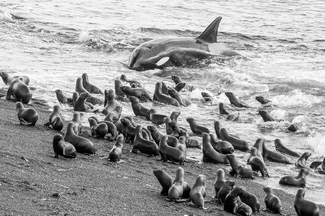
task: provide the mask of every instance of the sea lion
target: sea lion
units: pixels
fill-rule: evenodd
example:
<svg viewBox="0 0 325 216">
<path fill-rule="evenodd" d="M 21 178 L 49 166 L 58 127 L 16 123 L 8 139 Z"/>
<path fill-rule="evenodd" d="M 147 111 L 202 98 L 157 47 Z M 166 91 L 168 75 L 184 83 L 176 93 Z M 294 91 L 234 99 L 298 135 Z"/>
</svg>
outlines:
<svg viewBox="0 0 325 216">
<path fill-rule="evenodd" d="M 260 210 L 260 203 L 258 199 L 254 194 L 247 191 L 245 191 L 245 192 L 239 195 L 241 201 L 248 205 L 249 206 L 250 206 L 254 213 L 255 212 L 259 212 Z"/>
<path fill-rule="evenodd" d="M 163 135 L 164 134 L 161 134 L 157 127 L 156 127 L 152 125 L 148 125 L 147 128 L 150 132 L 153 138 L 157 145 L 159 145 L 160 140 Z"/>
<path fill-rule="evenodd" d="M 214 185 L 215 193 L 214 199 L 215 198 L 217 199 L 218 197 L 217 196 L 219 192 L 219 191 L 225 183 L 226 181 L 225 177 L 225 173 L 223 169 L 220 168 L 219 170 L 218 168 L 217 175 Z"/>
<path fill-rule="evenodd" d="M 221 187 L 217 195 L 218 202 L 219 204 L 223 204 L 227 195 L 232 191 L 235 186 L 235 182 L 230 180 L 227 180 Z"/>
<path fill-rule="evenodd" d="M 83 93 L 88 93 L 88 99 L 87 97 L 86 102 L 88 102 L 92 104 L 93 105 L 102 105 L 103 103 L 103 101 L 102 100 L 95 97 L 90 94 L 84 87 L 82 82 L 82 78 L 78 77 L 80 78 L 77 78 L 76 82 L 75 91 L 76 92 L 81 95 Z"/>
<path fill-rule="evenodd" d="M 171 122 L 172 121 L 177 123 L 177 120 L 179 116 L 181 113 L 180 111 L 173 111 L 170 115 Z"/>
<path fill-rule="evenodd" d="M 253 146 L 257 150 L 256 155 L 258 157 L 264 162 L 263 153 L 263 147 L 265 143 L 265 139 L 263 138 L 258 138 Z"/>
<path fill-rule="evenodd" d="M 70 98 L 66 97 L 62 91 L 63 90 L 57 89 L 55 90 L 56 96 L 60 104 L 67 104 L 71 106 L 73 106 L 73 102 L 72 98 Z"/>
<path fill-rule="evenodd" d="M 152 100 L 147 91 L 143 88 L 132 88 L 128 86 L 122 86 L 121 89 L 124 93 L 126 95 L 129 97 L 130 96 L 134 96 L 138 98 L 141 102 L 145 102 L 152 101 Z"/>
<path fill-rule="evenodd" d="M 103 92 L 97 87 L 89 82 L 89 79 L 87 73 L 83 73 L 82 76 L 82 82 L 83 86 L 89 93 L 96 94 L 103 94 Z"/>
<path fill-rule="evenodd" d="M 255 99 L 259 102 L 264 105 L 268 103 L 271 103 L 272 101 L 263 97 L 264 96 L 256 96 Z"/>
<path fill-rule="evenodd" d="M 311 153 L 309 152 L 304 152 L 303 155 L 301 155 L 295 164 L 296 168 L 304 168 L 306 167 L 306 163 L 308 159 L 311 155 Z"/>
<path fill-rule="evenodd" d="M 140 102 L 138 98 L 134 96 L 129 96 L 130 101 L 131 101 L 133 113 L 137 116 L 142 116 L 146 118 L 146 120 L 150 120 L 150 110 L 147 108 L 146 108 L 140 104 Z M 153 112 L 152 110 L 151 112 Z"/>
<path fill-rule="evenodd" d="M 215 150 L 219 152 L 219 153 L 226 154 L 230 154 L 234 152 L 234 148 L 231 143 L 230 143 L 226 141 L 217 140 L 214 134 L 210 133 L 210 136 L 211 144 Z"/>
<path fill-rule="evenodd" d="M 180 106 L 179 102 L 175 99 L 167 95 L 162 93 L 162 84 L 161 82 L 157 82 L 155 86 L 154 97 L 153 95 L 153 100 L 163 103 L 175 106 Z"/>
<path fill-rule="evenodd" d="M 235 95 L 231 92 L 225 92 L 225 94 L 228 98 L 231 104 L 232 104 L 237 107 L 242 108 L 249 108 L 249 106 L 245 103 L 241 101 L 238 100 Z"/>
<path fill-rule="evenodd" d="M 56 104 L 53 108 L 52 114 L 51 112 L 49 119 L 49 122 L 48 122 L 43 125 L 48 127 L 51 126 L 54 130 L 61 131 L 63 128 L 63 121 L 61 117 L 60 108 L 61 107 L 57 105 Z"/>
<path fill-rule="evenodd" d="M 110 140 L 115 140 L 118 134 L 117 132 L 117 128 L 115 124 L 114 123 L 110 121 L 105 121 L 105 120 L 101 122 L 100 121 L 98 126 L 102 124 L 103 123 L 105 123 L 107 127 L 108 131 L 105 137 L 103 138 L 108 138 L 109 133 L 111 136 L 110 135 Z"/>
<path fill-rule="evenodd" d="M 262 152 L 263 158 L 273 162 L 288 164 L 292 164 L 291 163 L 287 157 L 277 152 L 271 151 L 268 149 L 266 147 L 265 143 L 263 143 L 263 150 Z"/>
<path fill-rule="evenodd" d="M 285 154 L 295 157 L 300 157 L 300 154 L 294 151 L 289 149 L 283 145 L 280 139 L 275 139 L 274 143 L 275 145 L 275 149 L 280 152 L 284 154 Z"/>
<path fill-rule="evenodd" d="M 215 132 L 217 136 L 218 139 L 221 139 L 220 131 L 222 127 L 220 122 L 218 121 L 214 121 L 214 126 Z"/>
<path fill-rule="evenodd" d="M 247 165 L 248 163 L 252 168 L 252 170 L 256 172 L 259 171 L 261 173 L 262 177 L 270 177 L 267 170 L 266 166 L 264 162 L 261 158 L 257 156 L 257 152 L 258 152 L 256 148 L 255 147 L 251 147 L 251 154 L 247 161 Z"/>
<path fill-rule="evenodd" d="M 114 110 L 110 111 L 106 116 L 104 120 L 105 121 L 109 121 L 114 123 L 115 122 L 119 120 L 122 112 L 122 107 L 120 106 L 116 106 Z"/>
<path fill-rule="evenodd" d="M 280 179 L 279 184 L 291 186 L 300 187 L 306 187 L 306 178 L 309 173 L 310 172 L 306 169 L 308 168 L 302 168 L 299 172 L 298 176 L 295 177 L 291 176 L 285 176 Z"/>
<path fill-rule="evenodd" d="M 120 106 L 120 102 L 119 104 L 115 99 L 115 94 L 113 89 L 109 89 L 108 91 L 107 88 L 104 92 L 104 97 L 105 95 L 104 102 L 104 110 L 106 110 L 101 112 L 106 115 L 111 111 L 112 111 L 118 106 Z"/>
<path fill-rule="evenodd" d="M 242 200 L 237 197 L 240 196 L 241 196 L 246 193 L 245 189 L 244 189 L 240 187 L 236 187 L 226 196 L 224 204 L 224 211 L 231 213 L 233 213 L 239 215 L 248 216 L 252 215 L 253 211 L 250 206 L 241 201 Z"/>
<path fill-rule="evenodd" d="M 117 140 L 115 144 L 111 150 L 110 149 L 109 156 L 109 160 L 113 162 L 116 162 L 120 161 L 122 153 L 123 143 L 124 138 L 122 134 L 120 134 L 117 138 Z"/>
<path fill-rule="evenodd" d="M 97 121 L 93 118 L 89 117 L 91 118 L 88 118 L 88 121 L 90 125 L 91 135 L 99 138 L 104 138 L 108 132 L 108 128 L 107 124 L 103 122 L 101 123 L 97 123 Z"/>
<path fill-rule="evenodd" d="M 139 82 L 135 80 L 131 80 L 127 79 L 125 74 L 123 74 L 120 76 L 120 80 L 121 80 L 130 84 L 131 85 L 135 86 L 137 88 L 141 88 L 142 87 L 140 83 Z"/>
<path fill-rule="evenodd" d="M 78 77 L 76 81 L 75 92 L 77 92 L 79 94 L 86 92 L 89 93 L 84 87 L 82 82 L 82 78 L 80 77 Z"/>
<path fill-rule="evenodd" d="M 178 137 L 183 136 L 188 137 L 188 134 L 186 129 L 178 126 L 178 124 L 176 122 L 172 121 L 171 120 L 168 116 L 166 119 L 165 117 L 166 133 L 169 135 L 175 136 L 176 138 L 180 138 Z"/>
<path fill-rule="evenodd" d="M 159 154 L 159 150 L 158 146 L 154 141 L 150 141 L 143 138 L 142 133 L 142 129 L 141 125 L 139 125 L 136 127 L 136 131 L 134 140 L 134 144 L 132 150 L 133 153 L 137 153 L 139 149 L 139 151 L 145 154 L 156 156 Z"/>
<path fill-rule="evenodd" d="M 226 154 L 228 155 L 225 155 L 230 164 L 232 169 L 231 170 L 229 173 L 232 177 L 233 176 L 237 178 L 239 177 L 243 178 L 247 178 L 254 179 L 253 175 L 253 171 L 251 167 L 246 167 L 242 165 L 239 164 L 237 160 L 235 155 L 231 154 Z"/>
<path fill-rule="evenodd" d="M 203 135 L 201 134 L 204 133 L 208 133 L 209 135 L 210 131 L 207 127 L 200 125 L 198 125 L 195 119 L 191 117 L 187 117 L 189 118 L 186 118 L 187 123 L 188 122 L 193 133 L 199 136 Z"/>
<path fill-rule="evenodd" d="M 213 95 L 209 94 L 211 93 L 205 92 L 201 92 L 201 96 L 202 96 L 205 102 L 211 102 L 213 98 Z"/>
<path fill-rule="evenodd" d="M 225 164 L 229 164 L 229 163 L 225 155 L 221 154 L 214 149 L 211 144 L 209 134 L 205 133 L 202 134 L 203 139 L 202 144 L 203 142 L 203 162 L 208 162 Z"/>
<path fill-rule="evenodd" d="M 206 176 L 202 174 L 200 174 L 196 179 L 195 183 L 190 192 L 190 199 L 194 204 L 200 208 L 205 209 L 203 210 L 208 209 L 204 207 L 204 198 L 206 195 L 206 190 L 205 192 L 206 184 Z"/>
<path fill-rule="evenodd" d="M 264 187 L 263 189 L 266 194 L 264 200 L 266 207 L 263 211 L 267 211 L 278 214 L 283 215 L 284 215 L 282 209 L 282 203 L 280 199 L 275 195 L 273 194 L 273 190 L 269 187 Z"/>
<path fill-rule="evenodd" d="M 24 83 L 22 78 L 18 78 L 16 79 L 15 79 L 11 82 L 7 91 L 6 100 L 10 100 L 11 98 L 11 96 L 16 100 L 21 102 L 25 104 L 28 104 L 32 98 L 32 94 L 29 87 Z"/>
<path fill-rule="evenodd" d="M 315 161 L 311 163 L 310 168 L 313 169 L 317 169 L 322 163 L 323 165 L 323 161 Z"/>
<path fill-rule="evenodd" d="M 233 145 L 234 149 L 236 149 L 242 151 L 246 151 L 250 150 L 250 146 L 249 145 L 246 141 L 242 140 L 239 139 L 229 135 L 226 129 L 225 128 L 221 128 L 220 131 L 220 136 L 223 141 L 227 141 Z"/>
<path fill-rule="evenodd" d="M 166 95 L 169 95 L 168 91 L 168 87 L 166 83 L 165 82 L 161 82 L 161 92 Z"/>
<path fill-rule="evenodd" d="M 222 115 L 229 115 L 229 112 L 226 111 L 224 107 L 224 104 L 223 103 L 219 103 L 219 114 Z"/>
<path fill-rule="evenodd" d="M 187 84 L 185 82 L 181 82 L 177 84 L 176 85 L 174 88 L 177 92 L 180 92 L 183 88 L 184 90 L 184 88 Z"/>
<path fill-rule="evenodd" d="M 114 80 L 114 85 L 115 89 L 116 97 L 117 100 L 121 100 L 125 101 L 126 99 L 126 94 L 122 91 L 121 87 L 123 86 L 121 81 L 119 80 Z"/>
<path fill-rule="evenodd" d="M 297 192 L 294 203 L 294 207 L 296 212 L 298 216 L 320 216 L 320 211 L 318 205 L 313 202 L 305 199 L 305 190 L 300 188 Z"/>
<path fill-rule="evenodd" d="M 182 82 L 181 78 L 180 77 L 176 75 L 172 75 L 171 78 L 174 82 L 175 84 L 176 85 L 181 82 Z"/>
<path fill-rule="evenodd" d="M 63 138 L 60 134 L 56 134 L 55 136 L 54 134 L 52 145 L 53 143 L 53 148 L 55 155 L 56 158 L 60 155 L 64 157 L 71 158 L 75 158 L 76 156 L 76 151 L 75 147 L 71 144 L 67 142 L 64 142 Z"/>
<path fill-rule="evenodd" d="M 130 121 L 130 120 L 124 117 L 122 119 L 121 117 L 121 122 L 124 127 L 124 132 L 125 142 L 129 141 L 133 142 L 133 141 L 135 137 L 136 129 Z"/>
<path fill-rule="evenodd" d="M 85 102 L 86 99 L 88 98 L 89 94 L 88 92 L 84 92 L 82 93 L 78 96 L 76 101 L 74 101 L 74 111 L 85 112 L 90 110 L 88 109 L 92 108 L 87 104 Z M 79 93 L 75 92 L 74 91 L 74 95 L 76 95 Z M 75 96 L 74 97 L 75 99 Z"/>
<path fill-rule="evenodd" d="M 185 106 L 186 107 L 192 104 L 190 103 L 192 102 L 190 102 L 182 97 L 179 93 L 178 91 L 177 91 L 173 88 L 168 87 L 168 94 L 173 98 L 177 100 L 181 106 Z"/>
<path fill-rule="evenodd" d="M 198 140 L 194 138 L 190 137 L 186 137 L 182 136 L 179 138 L 184 137 L 186 139 L 185 142 L 187 148 L 195 148 L 202 149 L 202 143 Z"/>
<path fill-rule="evenodd" d="M 77 152 L 82 153 L 95 154 L 96 151 L 93 143 L 89 140 L 83 137 L 79 136 L 75 134 L 73 129 L 74 125 L 72 122 L 70 122 L 67 127 L 66 133 L 65 133 L 64 137 L 64 141 L 71 143 L 76 149 Z"/>
<path fill-rule="evenodd" d="M 259 110 L 259 114 L 260 114 L 264 121 L 265 122 L 271 121 L 275 121 L 274 118 L 272 118 L 268 112 L 264 110 Z"/>
<path fill-rule="evenodd" d="M 38 112 L 33 108 L 24 108 L 23 104 L 20 102 L 16 102 L 16 110 L 18 111 L 17 115 L 20 122 L 20 124 L 26 125 L 33 126 L 35 125 L 38 119 Z"/>
<path fill-rule="evenodd" d="M 155 113 L 158 112 L 154 109 L 150 109 L 149 112 L 150 121 L 155 124 L 158 125 L 164 124 L 165 122 L 165 118 L 168 116 L 166 115 Z"/>
<path fill-rule="evenodd" d="M 166 196 L 168 195 L 168 191 L 171 186 L 173 183 L 174 179 L 167 173 L 163 170 L 154 170 L 153 172 L 162 187 L 162 190 L 160 194 Z"/>
<path fill-rule="evenodd" d="M 152 136 L 150 131 L 145 127 L 143 127 L 142 130 L 142 134 L 144 138 L 150 141 L 154 141 L 153 137 Z"/>
<path fill-rule="evenodd" d="M 4 72 L 0 72 L 0 76 L 1 76 L 3 81 L 5 85 L 10 85 L 12 81 L 18 78 L 19 79 L 24 83 L 27 85 L 29 85 L 30 80 L 28 76 L 14 76 L 12 77 L 7 74 L 9 73 Z"/>
<path fill-rule="evenodd" d="M 159 145 L 159 151 L 162 157 L 162 159 L 165 163 L 168 160 L 175 164 L 175 162 L 179 162 L 181 165 L 184 164 L 185 156 L 183 152 L 176 147 L 169 146 L 167 143 L 167 141 L 168 137 L 165 135 L 161 137 Z"/>
<path fill-rule="evenodd" d="M 81 122 L 80 115 L 79 113 L 75 113 L 74 112 L 73 117 L 71 121 L 73 124 L 73 129 L 75 134 L 78 135 L 81 133 L 82 124 Z"/>
<path fill-rule="evenodd" d="M 190 194 L 191 188 L 188 184 L 184 179 L 184 169 L 181 167 L 179 167 L 176 172 L 176 176 L 171 187 L 169 188 L 168 193 L 168 200 L 173 201 L 177 201 L 181 198 L 189 198 Z"/>
</svg>

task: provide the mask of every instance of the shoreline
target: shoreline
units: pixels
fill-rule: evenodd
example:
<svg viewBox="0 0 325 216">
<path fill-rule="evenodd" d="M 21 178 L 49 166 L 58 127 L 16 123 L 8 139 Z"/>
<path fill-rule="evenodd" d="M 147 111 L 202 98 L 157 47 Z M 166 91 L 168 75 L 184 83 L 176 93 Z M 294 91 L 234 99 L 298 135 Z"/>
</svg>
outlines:
<svg viewBox="0 0 325 216">
<path fill-rule="evenodd" d="M 0 215 L 151 215 L 155 214 L 164 215 L 209 215 L 217 213 L 219 215 L 233 215 L 223 211 L 223 206 L 215 203 L 206 203 L 207 211 L 181 203 L 167 202 L 164 196 L 160 196 L 161 186 L 152 171 L 156 169 L 163 169 L 174 178 L 178 165 L 158 161 L 161 157 L 148 157 L 140 153 L 136 154 L 130 152 L 132 145 L 124 144 L 123 149 L 122 162 L 118 163 L 109 162 L 106 158 L 114 143 L 104 140 L 89 138 L 95 145 L 98 153 L 94 156 L 85 155 L 77 153 L 77 159 L 55 158 L 52 146 L 52 138 L 58 132 L 43 126 L 47 121 L 50 114 L 49 107 L 34 99 L 27 107 L 34 107 L 39 113 L 39 118 L 35 127 L 31 127 L 19 125 L 15 108 L 15 103 L 11 101 L 0 100 L 0 125 L 1 141 L 0 161 L 1 166 L 0 185 L 2 195 Z M 238 179 L 229 176 L 228 172 L 230 166 L 206 163 L 187 162 L 182 166 L 185 171 L 185 180 L 192 187 L 198 174 L 205 174 L 207 178 L 206 190 L 207 194 L 206 200 L 210 200 L 214 193 L 213 185 L 216 177 L 216 173 L 219 168 L 225 168 L 226 178 L 235 181 L 237 186 L 241 186 L 257 196 L 261 204 L 261 209 L 265 208 L 263 185 L 250 180 Z M 274 193 L 281 199 L 284 214 L 296 214 L 293 205 L 295 196 L 274 188 Z M 267 212 L 260 211 L 257 215 L 275 215 Z M 318 204 L 321 212 L 325 212 L 325 206 Z M 305 197 L 308 199 L 308 189 Z"/>
</svg>

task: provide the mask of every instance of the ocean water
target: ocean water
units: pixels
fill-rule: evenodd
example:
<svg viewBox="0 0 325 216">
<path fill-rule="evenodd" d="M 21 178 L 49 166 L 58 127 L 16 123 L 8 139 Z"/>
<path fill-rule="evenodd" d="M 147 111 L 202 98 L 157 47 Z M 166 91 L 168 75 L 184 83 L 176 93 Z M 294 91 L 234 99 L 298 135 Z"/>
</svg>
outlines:
<svg viewBox="0 0 325 216">
<path fill-rule="evenodd" d="M 31 86 L 35 87 L 34 97 L 45 100 L 50 106 L 57 104 L 55 89 L 61 89 L 69 95 L 73 93 L 76 79 L 84 73 L 88 74 L 91 83 L 103 89 L 114 89 L 114 80 L 124 73 L 128 78 L 139 80 L 152 96 L 155 82 L 164 81 L 169 85 L 173 85 L 170 75 L 179 75 L 187 84 L 196 87 L 193 91 L 182 92 L 183 96 L 192 102 L 192 106 L 179 108 L 149 103 L 144 103 L 145 107 L 154 107 L 160 113 L 168 114 L 177 109 L 182 113 L 179 119 L 181 125 L 189 129 L 186 118 L 193 115 L 199 124 L 205 125 L 213 131 L 213 121 L 217 120 L 232 133 L 253 145 L 258 137 L 266 138 L 268 148 L 274 150 L 274 139 L 279 138 L 287 146 L 301 153 L 308 151 L 313 153 L 308 162 L 323 160 L 325 153 L 325 116 L 324 112 L 325 80 L 325 12 L 325 4 L 320 0 L 293 0 L 289 1 L 277 0 L 272 1 L 244 0 L 235 2 L 226 0 L 215 1 L 211 0 L 193 1 L 178 0 L 167 2 L 149 0 L 125 1 L 121 0 L 109 1 L 89 1 L 37 0 L 33 1 L 19 0 L 4 1 L 0 2 L 0 70 L 5 71 L 12 75 L 28 75 L 31 79 Z M 140 44 L 151 39 L 170 37 L 197 37 L 218 15 L 223 17 L 219 30 L 218 41 L 248 58 L 220 62 L 212 59 L 209 65 L 204 64 L 189 68 L 179 68 L 171 67 L 164 70 L 152 70 L 141 72 L 132 71 L 123 66 L 127 62 L 133 49 Z M 298 171 L 293 166 L 267 162 L 268 168 L 272 178 L 266 179 L 258 178 L 254 181 L 295 194 L 297 189 L 280 186 L 277 182 L 282 175 L 295 175 Z M 308 176 L 306 198 L 325 205 L 324 196 L 325 176 L 311 171 Z M 255 95 L 262 95 L 273 101 L 274 106 L 266 108 L 278 122 L 264 123 L 257 111 L 262 107 L 255 99 Z M 218 107 L 219 102 L 225 103 L 227 111 L 240 113 L 241 120 L 237 122 L 230 122 L 219 116 Z M 248 109 L 237 109 L 231 106 L 223 92 L 230 91 L 252 107 Z M 208 91 L 215 96 L 212 103 L 203 103 L 201 95 L 201 91 Z M 285 130 L 293 122 L 298 123 L 301 130 L 295 133 L 290 133 Z M 129 102 L 123 103 L 123 115 L 133 115 Z M 63 106 L 63 114 L 67 120 L 71 119 L 73 109 Z M 10 19 L 9 12 L 27 18 L 21 21 Z M 248 155 L 237 151 L 235 153 L 242 162 L 246 161 Z M 189 150 L 193 157 L 202 157 L 199 150 Z M 86 126 L 88 116 L 93 114 L 85 113 L 83 120 Z M 143 124 L 150 124 L 143 120 L 138 120 Z M 293 163 L 298 159 L 289 157 Z M 0 88 L 6 87 L 0 81 Z"/>
</svg>

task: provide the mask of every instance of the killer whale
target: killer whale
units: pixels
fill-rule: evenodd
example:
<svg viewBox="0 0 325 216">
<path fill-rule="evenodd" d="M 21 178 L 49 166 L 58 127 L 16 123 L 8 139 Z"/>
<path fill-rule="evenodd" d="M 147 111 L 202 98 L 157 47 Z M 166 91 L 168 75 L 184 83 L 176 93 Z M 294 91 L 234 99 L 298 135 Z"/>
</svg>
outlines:
<svg viewBox="0 0 325 216">
<path fill-rule="evenodd" d="M 217 42 L 218 29 L 222 18 L 220 15 L 210 24 L 200 36 L 195 38 L 187 37 L 155 39 L 144 43 L 135 48 L 130 56 L 129 61 L 128 68 L 139 71 L 161 68 L 169 66 L 182 66 L 212 56 L 222 55 L 231 57 L 241 55 L 236 52 L 231 50 L 222 44 L 218 43 Z"/>
</svg>

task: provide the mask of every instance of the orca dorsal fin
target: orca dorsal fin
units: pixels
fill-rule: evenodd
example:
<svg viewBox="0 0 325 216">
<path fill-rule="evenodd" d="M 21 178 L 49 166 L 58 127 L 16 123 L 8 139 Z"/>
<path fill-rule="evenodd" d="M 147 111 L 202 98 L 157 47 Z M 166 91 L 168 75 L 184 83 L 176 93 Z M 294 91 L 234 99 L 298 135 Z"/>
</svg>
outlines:
<svg viewBox="0 0 325 216">
<path fill-rule="evenodd" d="M 220 16 L 216 18 L 204 31 L 198 38 L 206 42 L 211 43 L 215 43 L 217 42 L 217 38 L 218 30 L 222 17 Z"/>
</svg>

